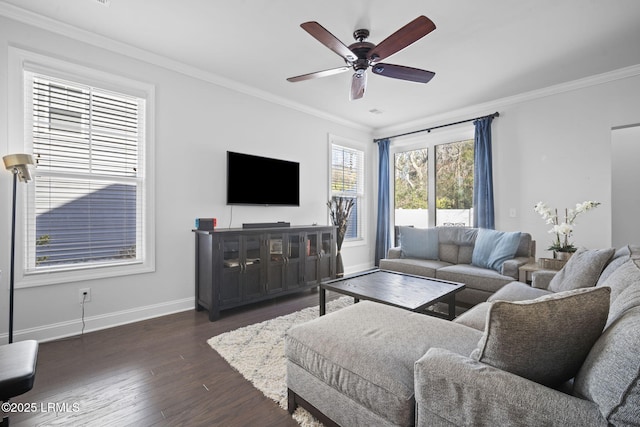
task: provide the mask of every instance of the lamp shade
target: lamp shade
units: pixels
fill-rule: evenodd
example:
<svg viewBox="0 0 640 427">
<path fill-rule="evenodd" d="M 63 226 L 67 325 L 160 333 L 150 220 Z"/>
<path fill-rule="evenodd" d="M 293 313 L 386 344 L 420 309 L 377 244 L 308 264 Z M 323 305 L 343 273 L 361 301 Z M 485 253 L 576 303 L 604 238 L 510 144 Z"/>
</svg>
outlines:
<svg viewBox="0 0 640 427">
<path fill-rule="evenodd" d="M 33 165 L 34 161 L 32 155 L 28 154 L 11 154 L 3 157 L 3 161 L 6 169 L 11 171 L 15 174 L 17 174 L 18 179 L 23 182 L 31 181 L 31 175 L 29 170 L 28 165 Z"/>
</svg>

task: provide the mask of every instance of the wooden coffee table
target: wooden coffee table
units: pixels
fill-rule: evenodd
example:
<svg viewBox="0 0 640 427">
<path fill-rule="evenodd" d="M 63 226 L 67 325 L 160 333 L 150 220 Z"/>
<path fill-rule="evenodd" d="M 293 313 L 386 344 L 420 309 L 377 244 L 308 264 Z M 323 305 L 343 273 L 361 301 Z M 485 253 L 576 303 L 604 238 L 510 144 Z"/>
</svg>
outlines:
<svg viewBox="0 0 640 427">
<path fill-rule="evenodd" d="M 374 270 L 320 283 L 319 300 L 320 316 L 324 315 L 326 311 L 326 291 L 328 290 L 353 297 L 356 303 L 361 299 L 373 301 L 401 308 L 415 312 L 419 312 L 451 320 L 455 318 L 455 294 L 466 288 L 464 284 L 442 280 L 411 275 L 384 270 Z M 434 311 L 426 311 L 427 308 L 439 302 L 448 303 L 448 316 Z"/>
</svg>

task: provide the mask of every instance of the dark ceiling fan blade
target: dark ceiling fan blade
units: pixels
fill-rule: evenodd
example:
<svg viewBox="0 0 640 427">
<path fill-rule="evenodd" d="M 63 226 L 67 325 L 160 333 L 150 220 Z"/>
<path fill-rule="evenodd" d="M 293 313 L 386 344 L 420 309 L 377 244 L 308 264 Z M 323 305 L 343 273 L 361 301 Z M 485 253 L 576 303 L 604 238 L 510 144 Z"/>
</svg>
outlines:
<svg viewBox="0 0 640 427">
<path fill-rule="evenodd" d="M 295 82 L 307 80 L 329 76 L 341 73 L 347 71 L 351 69 L 351 67 L 347 66 L 331 69 L 310 73 L 293 77 L 287 78 L 288 82 Z"/>
<path fill-rule="evenodd" d="M 422 83 L 427 83 L 434 77 L 435 73 L 430 71 L 409 67 L 384 63 L 379 63 L 372 66 L 371 69 L 373 73 L 387 77 Z"/>
<path fill-rule="evenodd" d="M 360 99 L 364 96 L 366 88 L 367 82 L 367 76 L 366 72 L 360 73 L 354 73 L 352 80 L 350 95 L 350 100 L 355 100 Z"/>
<path fill-rule="evenodd" d="M 302 23 L 301 27 L 317 40 L 330 49 L 349 62 L 355 61 L 357 57 L 351 50 L 332 34 L 318 23 L 314 21 Z"/>
<path fill-rule="evenodd" d="M 435 24 L 428 18 L 424 16 L 420 16 L 415 19 L 385 39 L 369 52 L 368 58 L 373 63 L 378 62 L 392 55 L 408 46 L 428 34 L 436 28 Z"/>
</svg>

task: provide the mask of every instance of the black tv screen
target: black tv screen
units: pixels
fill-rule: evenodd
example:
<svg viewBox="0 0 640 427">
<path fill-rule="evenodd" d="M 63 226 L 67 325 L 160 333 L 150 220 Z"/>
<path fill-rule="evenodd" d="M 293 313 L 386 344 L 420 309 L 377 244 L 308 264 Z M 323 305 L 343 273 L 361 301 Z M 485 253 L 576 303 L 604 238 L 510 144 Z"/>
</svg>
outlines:
<svg viewBox="0 0 640 427">
<path fill-rule="evenodd" d="M 300 202 L 299 183 L 299 163 L 290 161 L 227 151 L 227 205 L 260 205 L 299 206 Z"/>
</svg>

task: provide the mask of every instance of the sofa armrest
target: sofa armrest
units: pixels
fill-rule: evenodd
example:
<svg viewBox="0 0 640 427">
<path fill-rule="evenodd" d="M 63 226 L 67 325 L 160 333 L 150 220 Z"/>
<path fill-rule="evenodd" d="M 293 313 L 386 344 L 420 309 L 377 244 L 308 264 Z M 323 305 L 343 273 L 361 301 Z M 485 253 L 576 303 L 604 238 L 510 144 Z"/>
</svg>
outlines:
<svg viewBox="0 0 640 427">
<path fill-rule="evenodd" d="M 550 282 L 557 272 L 558 271 L 546 270 L 539 270 L 532 273 L 532 280 L 531 287 L 547 290 Z"/>
<path fill-rule="evenodd" d="M 401 248 L 399 247 L 393 247 L 388 250 L 387 257 L 389 259 L 397 259 L 401 258 Z"/>
<path fill-rule="evenodd" d="M 531 261 L 529 257 L 517 257 L 512 259 L 505 261 L 502 266 L 502 270 L 501 274 L 514 278 L 514 280 L 519 280 L 519 267 L 526 264 Z"/>
<path fill-rule="evenodd" d="M 581 426 L 606 426 L 607 423 L 595 403 L 572 396 L 498 369 L 444 349 L 432 348 L 415 363 L 415 372 L 416 426 L 488 426 L 511 425 Z"/>
</svg>

